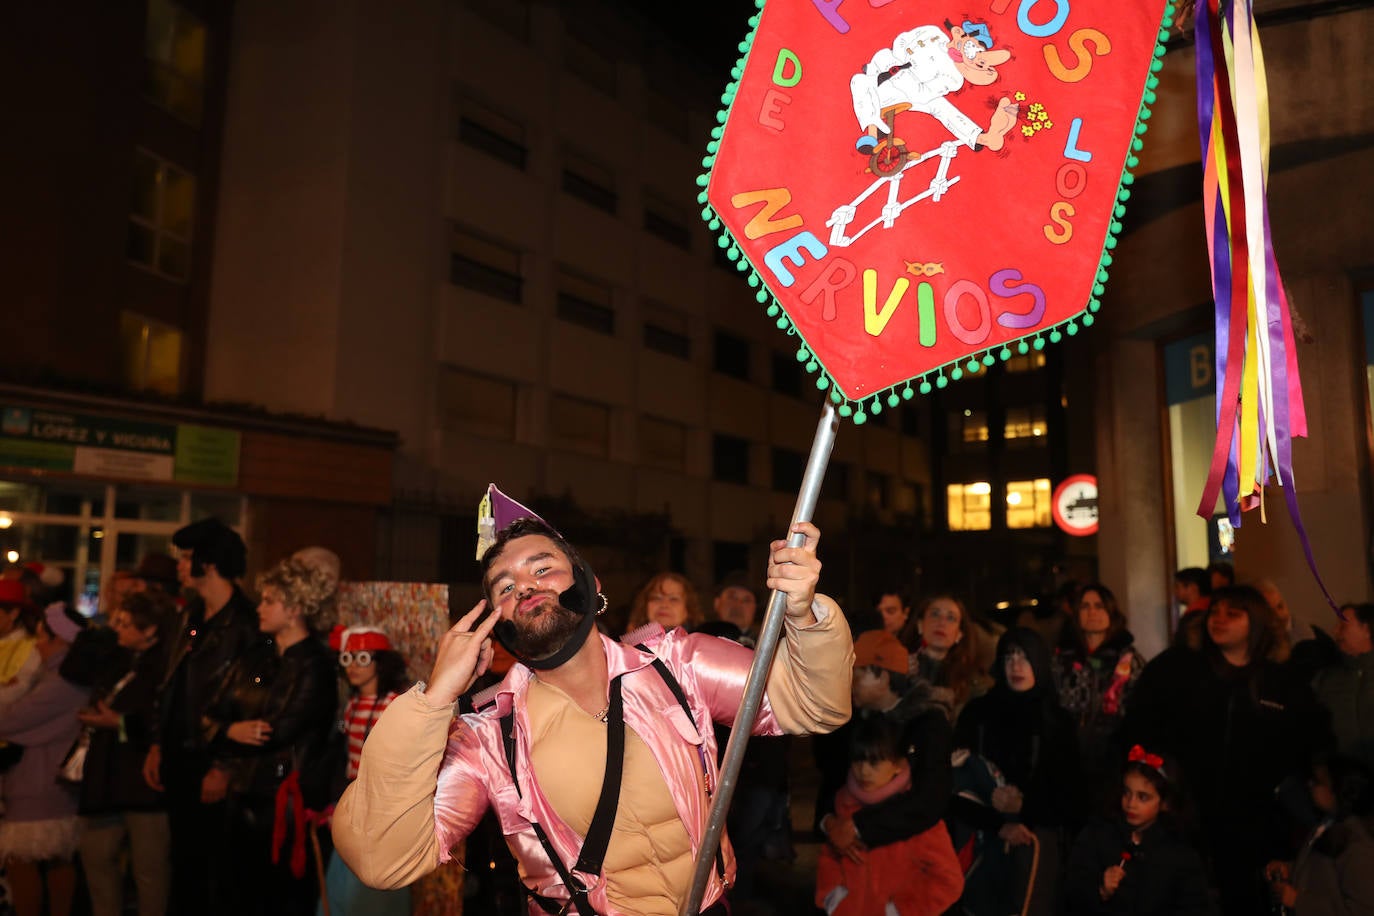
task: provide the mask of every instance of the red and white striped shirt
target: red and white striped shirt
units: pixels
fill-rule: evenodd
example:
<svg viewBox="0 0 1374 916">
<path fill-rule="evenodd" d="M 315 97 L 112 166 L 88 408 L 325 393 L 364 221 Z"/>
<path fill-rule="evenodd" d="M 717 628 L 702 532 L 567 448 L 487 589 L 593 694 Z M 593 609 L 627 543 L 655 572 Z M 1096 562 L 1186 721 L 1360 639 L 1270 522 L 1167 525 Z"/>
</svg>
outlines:
<svg viewBox="0 0 1374 916">
<path fill-rule="evenodd" d="M 346 776 L 350 782 L 356 778 L 364 743 L 376 720 L 398 694 L 393 692 L 380 696 L 355 696 L 349 700 L 345 710 L 344 725 L 347 738 L 348 756 Z"/>
</svg>

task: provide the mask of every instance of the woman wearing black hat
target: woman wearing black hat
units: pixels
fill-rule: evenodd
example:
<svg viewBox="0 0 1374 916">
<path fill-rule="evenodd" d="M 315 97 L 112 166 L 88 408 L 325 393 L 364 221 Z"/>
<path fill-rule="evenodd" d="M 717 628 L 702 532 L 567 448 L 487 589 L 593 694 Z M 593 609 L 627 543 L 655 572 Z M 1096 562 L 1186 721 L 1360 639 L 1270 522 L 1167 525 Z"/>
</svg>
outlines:
<svg viewBox="0 0 1374 916">
<path fill-rule="evenodd" d="M 1081 808 L 1076 729 L 1072 716 L 1060 706 L 1051 671 L 1050 654 L 1039 634 L 1027 628 L 1013 628 L 1000 638 L 992 672 L 996 682 L 989 693 L 970 702 L 958 721 L 954 745 L 981 757 L 998 769 L 1005 782 L 991 793 L 991 806 L 982 806 L 956 798 L 952 815 L 989 835 L 994 832 L 1001 840 L 985 843 L 985 859 L 969 876 L 964 906 L 977 915 L 1021 909 L 1023 899 L 1030 898 L 1029 913 L 1054 912 L 1063 829 L 1077 823 Z M 1006 847 L 1012 855 L 996 855 Z"/>
</svg>

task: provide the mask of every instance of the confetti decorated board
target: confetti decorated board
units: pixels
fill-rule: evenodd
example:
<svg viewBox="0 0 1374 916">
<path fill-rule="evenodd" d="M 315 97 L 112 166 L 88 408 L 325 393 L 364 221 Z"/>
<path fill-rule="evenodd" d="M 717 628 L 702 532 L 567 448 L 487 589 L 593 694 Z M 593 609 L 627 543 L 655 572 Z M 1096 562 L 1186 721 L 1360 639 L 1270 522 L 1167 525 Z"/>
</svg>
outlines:
<svg viewBox="0 0 1374 916">
<path fill-rule="evenodd" d="M 1155 0 L 770 0 L 762 6 L 727 89 L 700 180 L 704 217 L 780 328 L 797 337 L 797 359 L 818 375 L 816 384 L 855 421 L 1010 356 L 1041 348 L 1094 323 L 1149 114 L 1172 7 Z"/>
<path fill-rule="evenodd" d="M 342 582 L 337 593 L 338 621 L 345 626 L 374 626 L 385 632 L 398 652 L 406 659 L 409 674 L 412 680 L 427 678 L 432 669 L 436 650 L 442 635 L 449 629 L 448 586 L 422 583 L 366 582 Z"/>
</svg>

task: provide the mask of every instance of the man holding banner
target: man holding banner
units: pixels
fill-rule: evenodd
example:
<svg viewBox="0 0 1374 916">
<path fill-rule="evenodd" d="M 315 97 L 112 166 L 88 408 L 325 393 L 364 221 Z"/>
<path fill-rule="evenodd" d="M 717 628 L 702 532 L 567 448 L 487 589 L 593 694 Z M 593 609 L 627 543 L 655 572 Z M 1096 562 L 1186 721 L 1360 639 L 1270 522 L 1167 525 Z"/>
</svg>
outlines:
<svg viewBox="0 0 1374 916">
<path fill-rule="evenodd" d="M 718 778 L 715 739 L 709 720 L 733 726 L 753 656 L 747 648 L 714 637 L 649 627 L 618 643 L 597 633 L 594 623 L 607 604 L 589 564 L 553 528 L 492 486 L 487 494 L 480 547 L 484 598 L 443 637 L 430 680 L 394 701 L 376 725 L 363 753 L 358 778 L 341 800 L 332 825 L 336 846 L 353 870 L 370 886 L 405 886 L 451 857 L 451 850 L 474 828 L 488 807 L 494 809 L 520 869 L 531 912 L 678 914 L 688 889 Z M 815 526 L 799 522 L 792 532 L 805 538 L 801 547 L 772 543 L 767 584 L 787 599 L 784 630 L 754 734 L 828 732 L 849 719 L 852 641 L 835 602 L 815 593 L 820 567 Z M 453 719 L 454 704 L 491 662 L 493 634 L 519 661 L 502 682 L 475 702 L 480 712 Z M 725 913 L 724 894 L 735 869 L 729 844 L 723 842 L 700 912 Z"/>
</svg>

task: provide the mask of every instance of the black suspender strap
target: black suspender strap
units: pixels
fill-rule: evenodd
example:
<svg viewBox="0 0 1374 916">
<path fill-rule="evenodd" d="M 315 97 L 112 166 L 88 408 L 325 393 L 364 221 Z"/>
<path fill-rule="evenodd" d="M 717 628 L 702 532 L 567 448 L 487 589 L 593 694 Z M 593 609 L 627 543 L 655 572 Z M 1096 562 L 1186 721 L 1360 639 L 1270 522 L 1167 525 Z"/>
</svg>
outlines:
<svg viewBox="0 0 1374 916">
<path fill-rule="evenodd" d="M 611 680 L 609 692 L 606 768 L 600 796 L 574 870 L 587 874 L 601 874 L 618 807 L 624 767 L 625 728 L 621 676 Z M 587 888 L 564 863 L 540 823 L 531 821 L 531 825 L 550 860 L 570 894 L 570 903 L 581 916 L 596 916 L 587 895 Z M 520 793 L 515 763 L 517 747 L 514 732 L 514 710 L 500 718 L 503 746 L 507 763 L 518 794 Z M 526 892 L 541 908 L 548 909 L 548 899 L 526 888 Z"/>
<path fill-rule="evenodd" d="M 618 807 L 624 770 L 625 732 L 622 679 L 621 675 L 611 680 L 609 691 L 606 767 L 599 799 L 574 870 L 586 874 L 601 875 Z M 596 916 L 588 898 L 586 887 L 563 862 L 540 824 L 531 820 L 531 825 L 545 852 L 570 894 L 569 906 L 574 907 L 580 916 Z M 521 795 L 517 773 L 517 743 L 514 731 L 514 710 L 499 718 L 505 758 L 517 795 Z M 655 656 L 652 665 L 681 707 L 695 729 L 697 724 L 681 686 L 663 661 Z M 566 912 L 568 908 L 558 909 L 557 902 L 526 887 L 521 883 L 525 894 L 548 913 Z M 722 881 L 726 879 L 723 852 L 719 846 L 716 852 L 716 869 Z M 703 781 L 707 777 L 703 755 Z M 638 648 L 652 655 L 646 645 Z"/>
<path fill-rule="evenodd" d="M 671 671 L 661 659 L 654 656 L 653 666 L 679 703 L 691 724 L 700 732 L 683 690 Z M 727 883 L 725 879 L 726 873 L 722 847 L 717 845 L 715 862 L 718 875 L 723 883 Z M 703 779 L 703 789 L 710 795 L 704 751 L 702 755 Z M 640 644 L 636 647 L 647 653 L 653 654 L 646 645 Z"/>
<path fill-rule="evenodd" d="M 618 806 L 624 767 L 625 735 L 621 676 L 611 680 L 607 721 L 607 744 L 605 772 L 601 793 L 575 869 L 586 874 L 601 874 Z"/>
</svg>

